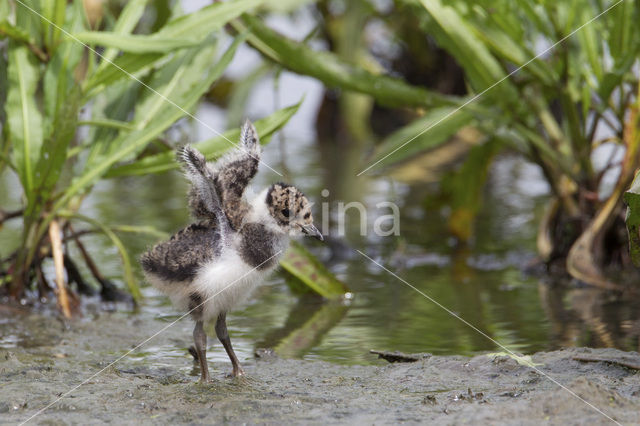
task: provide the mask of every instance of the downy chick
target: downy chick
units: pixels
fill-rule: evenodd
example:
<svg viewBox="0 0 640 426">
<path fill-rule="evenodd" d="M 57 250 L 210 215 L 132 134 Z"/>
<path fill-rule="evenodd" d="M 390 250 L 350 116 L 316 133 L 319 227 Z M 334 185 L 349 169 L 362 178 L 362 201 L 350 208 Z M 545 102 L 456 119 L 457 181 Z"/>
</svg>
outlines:
<svg viewBox="0 0 640 426">
<path fill-rule="evenodd" d="M 232 363 L 234 376 L 244 375 L 243 371 L 231 345 L 226 326 L 226 316 L 230 309 L 248 297 L 252 291 L 278 264 L 288 245 L 290 238 L 306 234 L 322 240 L 322 235 L 314 225 L 310 205 L 304 194 L 293 186 L 282 183 L 273 184 L 248 201 L 245 196 L 245 189 L 257 172 L 260 159 L 260 148 L 257 132 L 248 120 L 242 128 L 239 148 L 226 155 L 212 165 L 207 164 L 204 156 L 194 148 L 185 145 L 176 155 L 192 185 L 189 194 L 189 207 L 196 222 L 177 232 L 169 240 L 156 245 L 140 259 L 147 281 L 168 295 L 179 309 L 188 310 L 195 322 L 193 334 L 196 352 L 201 368 L 201 381 L 205 382 L 210 380 L 206 358 L 206 335 L 203 328 L 204 322 L 216 318 L 215 330 Z"/>
</svg>

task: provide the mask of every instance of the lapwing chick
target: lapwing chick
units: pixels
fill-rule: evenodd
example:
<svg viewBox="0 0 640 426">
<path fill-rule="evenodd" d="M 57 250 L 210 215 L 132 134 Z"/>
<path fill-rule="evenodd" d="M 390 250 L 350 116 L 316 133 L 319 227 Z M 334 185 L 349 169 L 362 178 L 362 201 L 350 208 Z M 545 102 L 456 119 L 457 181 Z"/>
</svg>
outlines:
<svg viewBox="0 0 640 426">
<path fill-rule="evenodd" d="M 207 337 L 203 328 L 204 322 L 216 319 L 215 330 L 232 363 L 234 377 L 244 374 L 230 341 L 226 324 L 226 316 L 230 309 L 248 297 L 252 291 L 278 264 L 287 247 L 291 237 L 307 235 L 323 240 L 322 235 L 314 225 L 309 201 L 301 191 L 289 184 L 275 183 L 250 199 L 245 194 L 245 189 L 257 172 L 260 159 L 260 146 L 257 133 L 253 125 L 248 120 L 242 128 L 239 147 L 212 164 L 207 164 L 204 156 L 192 147 L 186 146 L 178 150 L 177 158 L 191 184 L 189 195 L 189 207 L 195 222 L 175 233 L 168 241 L 157 244 L 140 258 L 147 281 L 170 297 L 176 307 L 189 312 L 195 322 L 194 334 L 195 350 L 201 369 L 201 381 L 207 383 L 210 379 L 206 357 Z"/>
</svg>

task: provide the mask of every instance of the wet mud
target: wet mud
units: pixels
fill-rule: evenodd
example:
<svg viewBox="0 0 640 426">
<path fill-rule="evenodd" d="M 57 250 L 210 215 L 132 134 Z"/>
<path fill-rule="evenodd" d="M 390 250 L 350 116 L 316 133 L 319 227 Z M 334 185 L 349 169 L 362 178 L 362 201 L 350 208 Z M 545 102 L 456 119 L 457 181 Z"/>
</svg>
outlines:
<svg viewBox="0 0 640 426">
<path fill-rule="evenodd" d="M 416 362 L 388 363 L 381 360 L 379 365 L 342 365 L 312 360 L 283 359 L 268 351 L 258 351 L 259 357 L 243 360 L 246 377 L 230 378 L 231 363 L 210 359 L 213 381 L 209 384 L 197 384 L 199 372 L 187 351 L 190 336 L 172 327 L 156 338 L 176 346 L 176 356 L 155 357 L 153 340 L 109 366 L 150 335 L 157 326 L 134 315 L 106 314 L 68 324 L 47 316 L 17 311 L 0 313 L 0 331 L 4 337 L 0 351 L 0 424 L 20 424 L 76 386 L 82 385 L 30 420 L 28 424 L 58 425 L 111 424 L 309 423 L 314 424 L 387 424 L 393 423 L 468 424 L 612 424 L 612 419 L 623 424 L 638 424 L 640 420 L 640 374 L 638 370 L 607 361 L 619 359 L 640 363 L 640 354 L 612 349 L 577 348 L 533 354 L 530 359 L 535 369 L 508 356 L 480 354 L 473 357 L 419 355 Z M 210 351 L 221 351 L 217 342 L 210 341 Z M 601 359 L 595 362 L 577 361 L 575 357 Z"/>
</svg>

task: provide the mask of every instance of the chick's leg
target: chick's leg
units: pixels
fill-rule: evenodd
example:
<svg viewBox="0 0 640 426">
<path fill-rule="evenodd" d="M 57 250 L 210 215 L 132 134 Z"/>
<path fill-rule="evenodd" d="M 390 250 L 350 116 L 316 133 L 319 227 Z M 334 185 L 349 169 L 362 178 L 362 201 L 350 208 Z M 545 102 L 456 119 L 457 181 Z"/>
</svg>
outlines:
<svg viewBox="0 0 640 426">
<path fill-rule="evenodd" d="M 196 351 L 200 365 L 201 371 L 201 382 L 205 383 L 210 381 L 210 379 L 206 357 L 206 347 L 207 337 L 205 332 L 203 328 L 203 321 L 196 321 L 196 324 L 193 333 Z"/>
<path fill-rule="evenodd" d="M 215 328 L 217 336 L 220 341 L 224 347 L 232 363 L 233 369 L 233 377 L 241 376 L 245 374 L 243 370 L 240 365 L 239 361 L 232 347 L 228 333 L 226 323 L 226 313 L 221 313 L 218 317 Z"/>
</svg>

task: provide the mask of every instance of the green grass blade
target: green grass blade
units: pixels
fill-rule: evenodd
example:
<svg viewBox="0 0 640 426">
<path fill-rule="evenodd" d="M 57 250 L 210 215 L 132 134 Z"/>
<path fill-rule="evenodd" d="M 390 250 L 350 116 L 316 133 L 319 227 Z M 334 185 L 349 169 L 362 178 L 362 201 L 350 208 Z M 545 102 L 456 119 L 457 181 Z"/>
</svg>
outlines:
<svg viewBox="0 0 640 426">
<path fill-rule="evenodd" d="M 223 55 L 219 62 L 212 67 L 209 75 L 179 99 L 173 101 L 182 108 L 169 105 L 151 121 L 146 128 L 124 134 L 118 137 L 112 144 L 119 147 L 116 151 L 87 166 L 84 173 L 73 181 L 53 207 L 51 214 L 65 206 L 73 196 L 90 187 L 116 163 L 126 158 L 135 152 L 141 149 L 154 139 L 180 118 L 185 115 L 185 111 L 193 107 L 216 79 L 221 75 L 233 57 L 238 46 L 243 40 L 239 37 Z"/>
<path fill-rule="evenodd" d="M 212 32 L 218 30 L 231 20 L 239 16 L 248 10 L 261 4 L 264 0 L 238 0 L 233 2 L 217 3 L 187 15 L 179 17 L 171 21 L 157 33 L 149 35 L 137 35 L 129 34 L 124 31 L 115 32 L 97 31 L 91 31 L 74 33 L 74 37 L 85 43 L 92 45 L 98 45 L 117 49 L 125 52 L 141 54 L 146 53 L 168 53 L 177 49 L 198 45 Z"/>
<path fill-rule="evenodd" d="M 154 237 L 158 239 L 164 239 L 169 238 L 170 234 L 166 232 L 158 230 L 157 228 L 150 226 L 119 225 L 113 225 L 110 227 L 114 232 L 129 233 L 146 235 Z"/>
<path fill-rule="evenodd" d="M 280 262 L 283 269 L 301 281 L 318 294 L 323 297 L 330 299 L 340 298 L 348 292 L 346 285 L 337 279 L 322 263 L 299 243 L 292 241 L 290 246 L 284 257 Z"/>
<path fill-rule="evenodd" d="M 470 25 L 454 7 L 439 0 L 421 0 L 421 3 L 435 22 L 431 27 L 437 39 L 456 59 L 464 69 L 471 84 L 476 91 L 482 91 L 507 75 L 498 62 L 491 54 L 486 45 L 475 36 Z M 487 95 L 494 97 L 504 97 L 505 93 L 512 98 L 517 96 L 510 87 L 510 81 L 505 81 Z"/>
<path fill-rule="evenodd" d="M 65 93 L 65 102 L 56 113 L 53 123 L 51 133 L 47 138 L 43 145 L 37 166 L 36 177 L 37 186 L 35 189 L 38 200 L 49 200 L 67 159 L 67 153 L 69 145 L 76 132 L 77 124 L 77 119 L 81 103 L 82 96 L 78 87 L 76 86 L 69 92 Z"/>
<path fill-rule="evenodd" d="M 406 126 L 396 131 L 387 137 L 376 149 L 373 158 L 367 159 L 367 164 L 375 164 L 379 162 L 379 167 L 392 166 L 411 158 L 425 150 L 434 148 L 448 141 L 458 130 L 472 122 L 474 116 L 463 110 L 455 111 L 455 108 L 446 107 L 432 109 L 422 117 L 415 120 Z"/>
<path fill-rule="evenodd" d="M 10 3 L 8 2 L 0 2 L 0 22 L 7 22 L 12 12 L 12 8 Z"/>
<path fill-rule="evenodd" d="M 27 47 L 10 41 L 8 51 L 8 71 L 9 87 L 5 109 L 7 120 L 8 137 L 12 143 L 12 160 L 17 169 L 25 194 L 29 202 L 33 201 L 35 181 L 35 165 L 38 160 L 43 139 L 42 124 L 42 116 L 35 102 L 35 95 L 40 78 L 39 65 Z"/>
<path fill-rule="evenodd" d="M 129 123 L 124 121 L 107 119 L 90 119 L 77 122 L 78 126 L 89 126 L 104 127 L 113 129 L 130 131 L 135 130 L 135 127 Z"/>
<path fill-rule="evenodd" d="M 514 4 L 524 15 L 528 19 L 524 20 L 524 24 L 532 25 L 538 33 L 551 39 L 555 37 L 555 33 L 544 8 L 539 2 L 533 2 L 530 0 L 515 0 Z"/>
<path fill-rule="evenodd" d="M 613 61 L 613 65 L 607 69 L 599 83 L 598 94 L 602 100 L 607 101 L 616 87 L 618 87 L 627 76 L 634 78 L 629 72 L 640 56 L 640 32 L 633 30 L 633 23 L 640 21 L 640 6 L 636 0 L 636 3 L 625 1 L 620 4 L 610 11 L 610 18 L 608 21 L 607 29 L 610 34 L 607 43 Z"/>
<path fill-rule="evenodd" d="M 176 38 L 155 36 L 139 35 L 126 35 L 103 31 L 90 31 L 88 32 L 79 32 L 74 34 L 74 38 L 88 45 L 97 45 L 112 48 L 131 53 L 167 53 L 181 48 L 190 47 L 200 44 L 202 41 L 194 38 Z"/>
<path fill-rule="evenodd" d="M 181 95 L 189 90 L 205 77 L 210 68 L 210 64 L 214 62 L 218 42 L 195 49 L 187 49 L 183 55 L 177 57 L 156 70 L 146 84 L 155 90 L 143 90 L 143 96 L 135 105 L 133 125 L 138 129 L 144 128 L 163 108 L 172 107 L 166 100 L 178 99 Z"/>
<path fill-rule="evenodd" d="M 128 80 L 123 80 L 105 88 L 105 90 L 92 104 L 92 118 L 99 120 L 105 119 L 121 121 L 130 120 L 132 113 L 141 90 L 143 90 L 139 82 Z M 88 147 L 88 154 L 85 164 L 92 164 L 101 161 L 101 158 L 107 155 L 113 143 L 117 141 L 117 137 L 126 134 L 111 127 L 103 126 L 90 128 L 89 133 L 86 138 L 85 147 Z"/>
<path fill-rule="evenodd" d="M 627 205 L 626 222 L 629 238 L 629 248 L 632 261 L 636 266 L 640 267 L 640 173 L 637 173 L 631 186 L 624 195 L 624 199 Z"/>
<path fill-rule="evenodd" d="M 291 40 L 270 29 L 258 18 L 246 15 L 242 18 L 248 23 L 251 34 L 248 39 L 251 45 L 267 57 L 294 72 L 319 79 L 328 86 L 368 94 L 381 103 L 392 106 L 403 106 L 426 107 L 449 105 L 453 103 L 448 97 L 421 87 L 412 86 L 399 79 L 375 74 L 340 60 L 335 54 L 324 51 L 316 51 L 303 44 Z"/>
<path fill-rule="evenodd" d="M 131 117 L 130 107 L 133 108 L 133 118 L 131 124 L 136 131 L 144 128 L 158 116 L 161 116 L 166 109 L 180 109 L 171 103 L 181 105 L 181 99 L 200 84 L 202 80 L 207 78 L 207 73 L 211 72 L 216 73 L 220 72 L 220 64 L 215 70 L 210 69 L 214 63 L 217 44 L 207 44 L 194 48 L 181 50 L 175 54 L 173 58 L 160 69 L 155 72 L 147 82 L 145 87 L 140 88 L 141 96 L 136 96 L 129 103 L 124 115 L 117 118 Z M 101 162 L 104 157 L 119 150 L 124 139 L 113 139 L 114 131 L 100 131 L 96 137 L 86 165 L 89 169 L 93 164 Z M 141 146 L 122 160 L 133 160 L 145 146 Z"/>
<path fill-rule="evenodd" d="M 484 24 L 476 23 L 472 28 L 478 39 L 482 41 L 497 57 L 510 62 L 517 67 L 522 66 L 537 55 L 527 47 L 522 40 L 518 41 L 511 38 L 508 33 L 496 26 L 491 22 Z M 530 73 L 534 75 L 536 79 L 548 86 L 553 86 L 558 78 L 556 71 L 543 60 L 538 59 L 529 63 L 522 71 L 522 73 Z"/>
<path fill-rule="evenodd" d="M 104 177 L 111 177 L 141 175 L 152 173 L 159 173 L 178 168 L 179 166 L 175 160 L 175 153 L 171 151 L 143 158 L 132 163 L 117 166 L 112 168 Z M 288 121 L 297 111 L 302 102 L 283 109 L 276 112 L 267 117 L 257 121 L 254 124 L 258 132 L 262 144 L 269 143 L 271 135 L 285 125 Z M 240 130 L 234 129 L 224 133 L 224 138 L 220 136 L 193 144 L 193 145 L 206 156 L 207 160 L 212 160 L 220 156 L 230 149 L 234 147 L 229 141 L 239 141 Z"/>
<path fill-rule="evenodd" d="M 41 0 L 43 20 L 41 19 L 44 43 L 48 50 L 55 53 L 56 48 L 61 32 L 60 28 L 64 26 L 66 5 L 67 1 L 65 0 Z"/>
<path fill-rule="evenodd" d="M 140 78 L 153 68 L 158 61 L 167 56 L 160 53 L 148 53 L 146 54 L 124 54 L 118 57 L 110 63 L 103 63 L 87 80 L 85 92 L 88 92 L 88 97 L 93 97 L 103 89 L 112 85 L 119 80 L 132 77 Z M 107 64 L 103 68 L 103 64 Z"/>
<path fill-rule="evenodd" d="M 33 44 L 39 46 L 42 44 L 42 30 L 41 19 L 36 13 L 42 13 L 40 5 L 40 1 L 34 1 L 26 2 L 23 0 L 19 3 L 14 1 L 15 7 L 15 25 L 29 35 L 29 41 Z"/>
<path fill-rule="evenodd" d="M 633 46 L 632 41 L 636 32 L 633 27 L 637 25 L 638 13 L 638 3 L 631 1 L 624 1 L 609 12 L 611 24 L 609 30 L 610 34 L 608 42 L 611 57 L 616 59 L 624 55 L 626 50 Z"/>
<path fill-rule="evenodd" d="M 238 17 L 249 10 L 262 4 L 265 0 L 236 0 L 232 2 L 218 2 L 187 15 L 184 15 L 172 20 L 157 33 L 156 37 L 171 38 L 193 38 L 203 40 L 206 36 L 212 32 L 220 29 L 230 21 Z"/>
<path fill-rule="evenodd" d="M 590 24 L 585 26 L 576 34 L 581 43 L 581 50 L 585 56 L 589 65 L 588 72 L 593 73 L 598 81 L 602 80 L 603 68 L 602 60 L 604 56 L 602 50 L 602 39 L 601 35 L 605 29 L 601 26 L 601 21 L 596 20 Z M 582 15 L 581 24 L 593 18 L 591 8 L 586 7 L 581 9 Z"/>
<path fill-rule="evenodd" d="M 142 16 L 149 0 L 129 0 L 122 10 L 113 28 L 113 33 L 119 35 L 126 35 L 131 33 L 135 28 L 138 22 Z M 114 48 L 107 48 L 102 54 L 102 61 L 96 70 L 96 72 L 101 72 L 109 63 L 109 62 L 114 60 L 118 54 L 118 49 Z"/>
<path fill-rule="evenodd" d="M 17 41 L 25 43 L 30 43 L 31 41 L 29 33 L 5 20 L 0 21 L 0 38 L 8 37 Z"/>
<path fill-rule="evenodd" d="M 56 48 L 55 52 L 50 60 L 47 64 L 44 74 L 43 86 L 44 90 L 45 135 L 49 135 L 54 121 L 58 115 L 58 111 L 65 106 L 67 99 L 67 95 L 77 84 L 74 78 L 74 70 L 81 60 L 84 52 L 84 47 L 71 39 L 62 43 Z M 67 30 L 74 30 L 83 28 L 83 18 L 84 12 L 81 8 L 81 4 L 76 2 L 70 8 L 70 14 L 69 22 L 65 25 Z"/>
<path fill-rule="evenodd" d="M 116 23 L 113 32 L 109 35 L 123 50 L 127 50 L 127 37 L 131 37 L 139 44 L 149 43 L 155 47 L 151 49 L 145 45 L 137 46 L 136 52 L 146 51 L 146 53 L 135 53 L 129 52 L 117 57 L 112 52 L 119 49 L 107 49 L 102 57 L 106 58 L 91 76 L 87 85 L 87 90 L 99 90 L 117 80 L 127 76 L 121 69 L 138 77 L 150 68 L 166 54 L 171 55 L 175 48 L 165 49 L 161 40 L 167 40 L 174 45 L 180 39 L 188 45 L 201 43 L 210 33 L 220 29 L 232 19 L 263 2 L 263 0 L 245 0 L 214 4 L 191 14 L 182 16 L 171 21 L 157 33 L 146 36 L 128 36 L 144 7 L 139 4 L 133 9 L 133 3 L 145 3 L 139 0 L 129 3 Z M 103 32 L 94 32 L 88 36 L 100 44 Z M 109 62 L 114 62 L 116 66 Z"/>
</svg>

